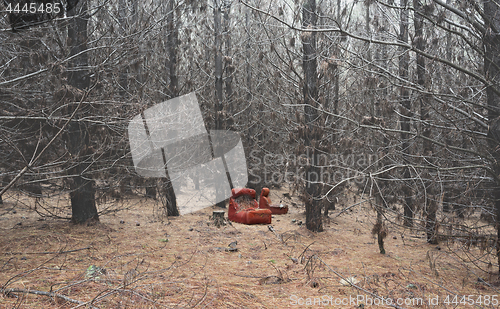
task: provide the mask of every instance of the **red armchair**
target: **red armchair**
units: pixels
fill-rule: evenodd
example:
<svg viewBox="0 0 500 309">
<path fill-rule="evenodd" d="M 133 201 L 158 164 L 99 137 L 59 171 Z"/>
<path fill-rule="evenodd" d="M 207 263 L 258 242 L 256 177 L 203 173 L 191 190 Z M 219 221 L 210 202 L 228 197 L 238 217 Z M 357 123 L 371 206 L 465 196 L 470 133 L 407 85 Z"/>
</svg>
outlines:
<svg viewBox="0 0 500 309">
<path fill-rule="evenodd" d="M 274 214 L 286 214 L 288 211 L 288 206 L 278 205 L 273 205 L 269 196 L 269 194 L 270 190 L 267 188 L 263 188 L 261 191 L 260 199 L 259 204 L 259 208 L 264 209 L 270 209 L 273 215 Z"/>
<path fill-rule="evenodd" d="M 230 221 L 246 224 L 271 224 L 271 215 L 272 213 L 270 209 L 259 209 L 257 202 L 255 199 L 255 190 L 247 188 L 239 188 L 237 189 L 232 189 L 232 194 L 229 203 L 228 217 Z"/>
</svg>

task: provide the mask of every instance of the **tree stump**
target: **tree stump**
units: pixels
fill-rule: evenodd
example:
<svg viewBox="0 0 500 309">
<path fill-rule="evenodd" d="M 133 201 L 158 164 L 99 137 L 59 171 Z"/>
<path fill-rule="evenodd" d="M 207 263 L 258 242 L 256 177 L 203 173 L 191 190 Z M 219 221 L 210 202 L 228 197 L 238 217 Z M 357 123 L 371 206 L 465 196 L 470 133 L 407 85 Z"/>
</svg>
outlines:
<svg viewBox="0 0 500 309">
<path fill-rule="evenodd" d="M 215 226 L 217 226 L 219 228 L 223 225 L 225 225 L 225 218 L 224 220 L 225 211 L 221 210 L 216 210 L 214 211 L 213 212 L 212 219 L 213 219 Z"/>
</svg>

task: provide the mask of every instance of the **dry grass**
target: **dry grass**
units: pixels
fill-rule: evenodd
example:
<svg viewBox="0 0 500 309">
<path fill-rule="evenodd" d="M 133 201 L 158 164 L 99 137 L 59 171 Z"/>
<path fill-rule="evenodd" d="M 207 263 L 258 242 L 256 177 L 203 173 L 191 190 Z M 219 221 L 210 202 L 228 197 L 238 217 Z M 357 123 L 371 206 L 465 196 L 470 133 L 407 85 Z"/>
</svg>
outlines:
<svg viewBox="0 0 500 309">
<path fill-rule="evenodd" d="M 490 284 L 498 280 L 480 271 L 473 264 L 461 262 L 463 244 L 440 244 L 440 248 L 426 244 L 422 234 L 391 226 L 385 245 L 387 254 L 381 255 L 371 232 L 375 218 L 374 212 L 360 204 L 335 219 L 325 220 L 325 232 L 315 234 L 291 221 L 304 221 L 303 208 L 291 207 L 289 214 L 273 217 L 274 234 L 266 225 L 247 226 L 235 223 L 217 229 L 208 219 L 215 207 L 161 222 L 153 216 L 154 202 L 149 200 L 130 199 L 128 210 L 101 217 L 101 223 L 94 226 L 74 226 L 63 220 L 50 219 L 39 221 L 39 217 L 28 208 L 34 200 L 26 199 L 15 205 L 16 215 L 10 212 L 0 217 L 1 228 L 0 255 L 0 285 L 8 289 L 37 290 L 61 295 L 86 304 L 81 306 L 56 297 L 23 293 L 0 294 L 0 308 L 85 308 L 91 305 L 100 308 L 291 308 L 294 300 L 333 300 L 374 294 L 395 299 L 424 299 L 424 305 L 402 305 L 403 308 L 445 308 L 443 301 L 447 295 L 497 295 L 499 290 Z M 0 208 L 2 212 L 15 206 L 8 197 Z M 326 306 L 318 303 L 311 308 L 335 307 L 340 308 L 357 308 L 353 305 Z M 428 305 L 428 299 L 437 296 L 441 298 L 438 306 Z M 225 250 L 232 241 L 237 241 L 238 252 Z M 471 248 L 471 253 L 480 255 L 479 250 Z M 274 190 L 275 199 L 283 199 Z M 457 308 L 471 308 L 458 304 Z M 486 280 L 478 282 L 478 276 Z"/>
</svg>

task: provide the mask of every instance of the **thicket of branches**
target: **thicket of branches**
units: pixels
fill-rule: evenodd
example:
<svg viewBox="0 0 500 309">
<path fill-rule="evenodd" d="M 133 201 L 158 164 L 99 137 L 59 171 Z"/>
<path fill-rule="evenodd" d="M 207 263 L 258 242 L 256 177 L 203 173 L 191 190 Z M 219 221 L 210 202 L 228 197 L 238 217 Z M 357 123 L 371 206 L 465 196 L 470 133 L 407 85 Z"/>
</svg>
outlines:
<svg viewBox="0 0 500 309">
<path fill-rule="evenodd" d="M 172 215 L 176 211 L 168 181 L 143 179 L 134 172 L 126 131 L 129 120 L 147 108 L 173 97 L 195 91 L 202 109 L 207 129 L 230 129 L 241 133 L 245 146 L 250 177 L 249 186 L 255 188 L 292 183 L 306 204 L 307 228 L 322 231 L 322 217 L 335 207 L 337 199 L 347 187 L 356 188 L 377 213 L 377 228 L 381 253 L 386 224 L 400 224 L 425 232 L 430 244 L 454 238 L 482 246 L 488 253 L 481 258 L 481 267 L 499 264 L 494 259 L 498 249 L 498 143 L 499 89 L 498 85 L 500 10 L 498 1 L 369 1 L 249 1 L 135 1 L 81 0 L 75 12 L 23 31 L 11 32 L 6 17 L 0 20 L 0 139 L 0 177 L 3 189 L 21 174 L 14 186 L 3 194 L 3 200 L 15 199 L 19 192 L 39 196 L 40 214 L 63 216 L 72 203 L 74 221 L 83 222 L 96 216 L 75 217 L 75 202 L 68 199 L 88 195 L 88 205 L 96 204 L 100 213 L 121 208 L 110 199 L 121 200 L 134 196 L 160 197 Z"/>
</svg>

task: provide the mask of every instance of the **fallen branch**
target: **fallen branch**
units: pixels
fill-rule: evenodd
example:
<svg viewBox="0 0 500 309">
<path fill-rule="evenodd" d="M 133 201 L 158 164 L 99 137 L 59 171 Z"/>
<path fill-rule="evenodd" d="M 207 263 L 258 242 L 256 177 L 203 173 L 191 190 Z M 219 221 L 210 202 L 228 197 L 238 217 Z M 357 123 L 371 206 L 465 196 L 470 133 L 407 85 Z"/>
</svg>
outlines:
<svg viewBox="0 0 500 309">
<path fill-rule="evenodd" d="M 0 290 L 1 292 L 5 294 L 16 293 L 21 293 L 26 294 L 26 293 L 46 296 L 54 298 L 56 297 L 62 299 L 66 301 L 80 305 L 86 305 L 87 303 L 88 302 L 84 302 L 70 298 L 64 295 L 51 292 L 40 291 L 36 290 L 24 289 L 16 289 L 11 288 L 7 289 L 4 289 Z M 98 309 L 99 308 L 91 305 L 90 304 L 90 308 L 94 309 Z"/>
<path fill-rule="evenodd" d="M 298 260 L 301 261 L 302 261 L 302 259 L 306 256 L 304 255 L 305 253 L 311 245 L 315 243 L 315 241 L 313 241 L 313 242 L 306 246 L 302 253 L 299 255 Z"/>
</svg>

